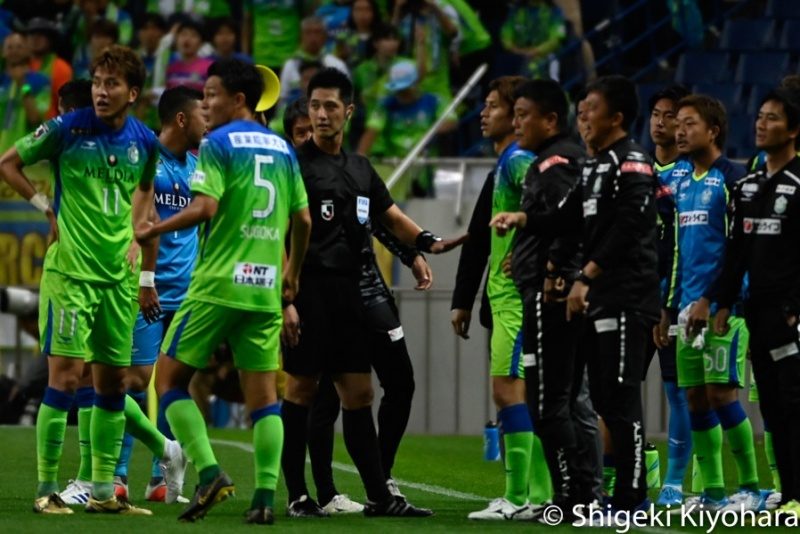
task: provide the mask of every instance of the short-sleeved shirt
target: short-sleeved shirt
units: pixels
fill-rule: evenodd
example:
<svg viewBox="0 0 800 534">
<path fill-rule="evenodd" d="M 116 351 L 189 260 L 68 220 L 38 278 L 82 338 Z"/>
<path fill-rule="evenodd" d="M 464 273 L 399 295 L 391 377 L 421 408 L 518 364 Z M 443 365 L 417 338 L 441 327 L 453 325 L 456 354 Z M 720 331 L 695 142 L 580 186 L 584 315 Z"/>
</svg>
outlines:
<svg viewBox="0 0 800 534">
<path fill-rule="evenodd" d="M 53 53 L 49 53 L 41 58 L 31 58 L 30 64 L 32 70 L 42 73 L 50 79 L 51 102 L 46 119 L 54 118 L 58 113 L 58 92 L 61 87 L 73 78 L 73 70 L 70 64 Z"/>
<path fill-rule="evenodd" d="M 418 100 L 410 104 L 401 103 L 393 94 L 385 98 L 374 108 L 367 122 L 367 128 L 377 130 L 379 133 L 385 157 L 398 157 L 405 156 L 425 134 L 439 116 L 443 114 L 446 104 L 434 94 L 426 93 L 420 96 Z M 455 116 L 450 117 L 455 120 Z"/>
<path fill-rule="evenodd" d="M 34 129 L 28 122 L 23 102 L 24 97 L 23 93 L 28 92 L 34 98 L 36 108 L 43 116 L 48 112 L 51 102 L 50 81 L 45 75 L 35 72 L 27 72 L 24 78 L 24 82 L 21 87 L 5 73 L 0 73 L 0 153 L 4 153 L 9 148 L 19 139 Z"/>
<path fill-rule="evenodd" d="M 388 77 L 389 71 L 394 64 L 401 61 L 413 61 L 408 58 L 397 56 L 390 61 L 388 65 L 381 66 L 374 57 L 363 61 L 353 70 L 353 82 L 356 93 L 359 95 L 362 105 L 365 109 L 365 114 L 369 116 L 379 101 L 387 96 L 388 92 L 385 86 L 388 81 Z"/>
<path fill-rule="evenodd" d="M 156 288 L 162 310 L 176 310 L 184 299 L 190 282 L 198 247 L 198 230 L 194 227 L 160 235 L 156 275 Z M 174 215 L 189 205 L 191 201 L 190 178 L 196 169 L 197 157 L 188 151 L 184 158 L 177 157 L 159 143 L 159 156 L 154 184 L 155 192 L 154 198 L 156 210 L 161 221 Z"/>
<path fill-rule="evenodd" d="M 255 63 L 272 67 L 282 66 L 296 51 L 300 40 L 300 24 L 303 13 L 302 0 L 246 0 L 244 4 L 245 10 L 250 13 L 253 28 L 252 47 L 253 59 Z"/>
<path fill-rule="evenodd" d="M 535 158 L 532 152 L 520 148 L 517 143 L 513 142 L 503 150 L 495 168 L 492 201 L 492 217 L 502 212 L 519 212 L 525 178 L 528 168 Z M 513 278 L 504 273 L 503 262 L 511 255 L 515 232 L 511 231 L 501 238 L 495 232 L 491 233 L 487 291 L 493 312 L 508 309 L 520 309 L 521 299 Z"/>
<path fill-rule="evenodd" d="M 304 276 L 318 274 L 333 274 L 360 277 L 362 265 L 372 258 L 364 255 L 370 248 L 372 221 L 395 204 L 384 183 L 367 159 L 359 155 L 342 152 L 337 155 L 328 154 L 319 149 L 312 139 L 298 147 L 298 157 L 308 194 L 312 223 L 310 243 L 303 267 Z"/>
<path fill-rule="evenodd" d="M 171 88 L 179 86 L 186 86 L 202 92 L 207 78 L 207 73 L 208 69 L 214 60 L 208 57 L 198 57 L 188 61 L 178 58 L 172 61 L 169 65 L 166 72 L 166 87 Z"/>
<path fill-rule="evenodd" d="M 188 294 L 189 298 L 244 310 L 268 312 L 281 312 L 282 263 L 285 237 L 290 215 L 309 205 L 295 153 L 286 141 L 268 129 L 252 121 L 237 120 L 214 130 L 201 143 L 197 166 L 191 182 L 192 193 L 213 197 L 219 204 L 215 216 L 200 227 L 200 248 Z"/>
<path fill-rule="evenodd" d="M 676 201 L 678 261 L 678 287 L 681 309 L 705 295 L 716 281 L 722 268 L 727 232 L 727 211 L 729 196 L 734 184 L 747 173 L 743 167 L 724 158 L 718 158 L 709 170 L 698 176 L 694 172 L 688 173 L 678 182 Z"/>
<path fill-rule="evenodd" d="M 95 116 L 93 108 L 83 108 L 43 123 L 32 133 L 17 141 L 16 148 L 25 165 L 47 159 L 54 166 L 55 184 L 53 209 L 57 216 L 59 228 L 59 240 L 48 249 L 44 267 L 70 277 L 90 282 L 115 283 L 125 279 L 127 271 L 126 252 L 134 237 L 131 220 L 132 196 L 140 183 L 153 181 L 157 158 L 157 140 L 153 132 L 138 120 L 129 116 L 121 128 L 114 130 Z"/>
</svg>

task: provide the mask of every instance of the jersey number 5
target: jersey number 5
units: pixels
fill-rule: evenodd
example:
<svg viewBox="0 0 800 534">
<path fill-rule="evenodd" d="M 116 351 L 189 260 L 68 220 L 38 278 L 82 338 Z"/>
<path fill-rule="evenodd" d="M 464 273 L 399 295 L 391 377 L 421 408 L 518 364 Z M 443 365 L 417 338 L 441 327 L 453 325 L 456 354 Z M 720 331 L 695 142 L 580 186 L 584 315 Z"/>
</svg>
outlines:
<svg viewBox="0 0 800 534">
<path fill-rule="evenodd" d="M 268 179 L 262 178 L 262 171 L 265 165 L 272 165 L 274 161 L 273 156 L 269 155 L 255 154 L 255 161 L 254 185 L 257 187 L 264 187 L 267 191 L 267 205 L 265 209 L 257 210 L 252 210 L 252 216 L 257 219 L 268 218 L 273 211 L 275 206 L 276 188 Z"/>
</svg>

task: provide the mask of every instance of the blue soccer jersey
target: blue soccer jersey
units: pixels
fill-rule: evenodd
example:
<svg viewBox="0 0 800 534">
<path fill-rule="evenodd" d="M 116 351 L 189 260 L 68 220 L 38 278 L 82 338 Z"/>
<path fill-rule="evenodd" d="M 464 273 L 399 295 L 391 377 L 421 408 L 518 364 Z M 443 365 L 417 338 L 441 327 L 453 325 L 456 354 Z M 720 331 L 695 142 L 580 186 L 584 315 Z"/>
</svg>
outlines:
<svg viewBox="0 0 800 534">
<path fill-rule="evenodd" d="M 198 235 L 196 227 L 162 234 L 160 239 L 156 273 L 156 287 L 162 309 L 166 311 L 177 310 L 187 292 L 198 248 Z M 190 178 L 194 172 L 197 162 L 197 156 L 187 152 L 183 159 L 177 157 L 164 147 L 159 144 L 159 157 L 154 185 L 155 189 L 155 204 L 158 215 L 161 220 L 167 219 L 189 205 L 191 201 Z"/>
<path fill-rule="evenodd" d="M 727 214 L 728 196 L 735 182 L 746 174 L 745 168 L 724 158 L 718 158 L 708 171 L 698 176 L 689 171 L 678 183 L 676 202 L 676 212 L 678 255 L 678 267 L 677 282 L 680 295 L 680 308 L 684 308 L 707 294 L 716 281 L 722 266 L 727 230 Z"/>
</svg>

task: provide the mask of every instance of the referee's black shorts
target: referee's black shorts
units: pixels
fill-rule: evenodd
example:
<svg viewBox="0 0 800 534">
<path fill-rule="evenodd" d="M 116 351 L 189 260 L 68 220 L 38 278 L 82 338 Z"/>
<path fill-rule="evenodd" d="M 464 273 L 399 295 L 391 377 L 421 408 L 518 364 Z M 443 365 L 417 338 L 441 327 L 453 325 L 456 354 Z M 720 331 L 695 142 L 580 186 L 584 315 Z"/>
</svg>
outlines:
<svg viewBox="0 0 800 534">
<path fill-rule="evenodd" d="M 315 274 L 301 277 L 300 290 L 294 302 L 300 318 L 300 344 L 293 348 L 284 347 L 283 360 L 284 370 L 291 375 L 314 376 L 324 373 L 332 374 L 345 373 L 370 373 L 369 340 L 357 277 L 332 274 Z"/>
</svg>

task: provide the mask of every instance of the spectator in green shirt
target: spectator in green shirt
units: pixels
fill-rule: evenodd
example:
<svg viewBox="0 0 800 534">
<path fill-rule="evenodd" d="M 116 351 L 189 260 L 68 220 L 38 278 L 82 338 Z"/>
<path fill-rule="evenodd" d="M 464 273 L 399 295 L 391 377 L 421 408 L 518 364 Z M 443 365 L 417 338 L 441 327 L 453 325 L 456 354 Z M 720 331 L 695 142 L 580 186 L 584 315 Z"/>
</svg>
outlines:
<svg viewBox="0 0 800 534">
<path fill-rule="evenodd" d="M 250 54 L 256 64 L 265 65 L 278 74 L 286 61 L 290 59 L 297 49 L 300 42 L 300 26 L 304 11 L 304 2 L 300 0 L 244 0 L 244 21 L 242 29 L 242 48 L 244 53 Z"/>
<path fill-rule="evenodd" d="M 501 41 L 505 49 L 512 53 L 523 56 L 526 62 L 524 74 L 536 78 L 547 77 L 558 79 L 557 65 L 547 61 L 547 57 L 557 51 L 566 36 L 566 27 L 564 18 L 561 10 L 554 6 L 552 0 L 516 0 L 509 10 L 508 15 L 501 29 Z"/>
<path fill-rule="evenodd" d="M 147 13 L 157 13 L 168 19 L 171 16 L 176 13 L 182 13 L 189 14 L 205 18 L 215 18 L 228 17 L 231 15 L 230 2 L 227 0 L 147 0 Z"/>
<path fill-rule="evenodd" d="M 51 97 L 49 79 L 44 75 L 30 69 L 30 49 L 24 36 L 17 32 L 11 32 L 3 41 L 2 54 L 5 66 L 0 78 L 0 153 L 4 153 L 9 148 L 18 140 L 33 130 L 37 124 L 42 122 L 50 107 Z"/>
<path fill-rule="evenodd" d="M 335 55 L 346 62 L 351 71 L 369 56 L 369 44 L 372 36 L 382 23 L 378 6 L 375 0 L 355 0 L 352 4 L 352 8 L 349 15 L 344 32 L 338 35 L 335 47 Z"/>
<path fill-rule="evenodd" d="M 401 158 L 407 155 L 444 112 L 447 103 L 434 94 L 421 91 L 418 84 L 418 71 L 414 61 L 400 61 L 391 67 L 386 88 L 390 94 L 381 100 L 370 115 L 367 122 L 367 128 L 359 143 L 358 152 L 363 155 L 372 155 L 393 158 Z M 415 194 L 426 197 L 431 191 L 430 174 L 426 169 L 414 177 Z M 455 129 L 457 125 L 457 117 L 452 115 L 438 127 L 437 133 L 441 134 Z M 436 149 L 430 148 L 427 155 L 433 155 Z M 374 149 L 380 146 L 380 154 Z M 381 143 L 375 144 L 379 138 Z"/>
<path fill-rule="evenodd" d="M 399 28 L 403 44 L 403 53 L 416 59 L 422 54 L 424 69 L 419 72 L 420 88 L 424 91 L 432 93 L 444 101 L 452 99 L 450 80 L 450 49 L 453 42 L 459 35 L 459 24 L 457 11 L 444 0 L 396 0 L 392 19 L 392 23 Z"/>
</svg>

